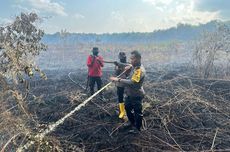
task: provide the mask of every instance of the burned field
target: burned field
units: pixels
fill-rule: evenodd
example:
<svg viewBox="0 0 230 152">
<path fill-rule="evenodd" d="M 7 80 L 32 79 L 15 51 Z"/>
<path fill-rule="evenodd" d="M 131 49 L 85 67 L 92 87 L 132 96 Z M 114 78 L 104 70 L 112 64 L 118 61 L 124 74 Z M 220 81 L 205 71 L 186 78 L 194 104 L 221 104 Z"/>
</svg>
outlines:
<svg viewBox="0 0 230 152">
<path fill-rule="evenodd" d="M 114 84 L 104 90 L 104 95 L 107 100 L 105 101 L 100 100 L 96 97 L 85 106 L 75 113 L 48 135 L 41 141 L 36 141 L 34 145 L 30 147 L 29 151 L 126 151 L 210 151 L 214 150 L 223 151 L 230 151 L 230 106 L 229 102 L 230 98 L 229 90 L 230 86 L 230 82 L 221 80 L 207 80 L 191 77 L 180 71 L 149 71 L 144 86 L 147 95 L 143 101 L 144 118 L 142 132 L 139 134 L 131 134 L 123 127 L 124 121 L 119 120 L 117 112 L 117 104 Z M 70 70 L 63 71 L 47 71 L 48 80 L 39 80 L 31 82 L 31 93 L 37 97 L 35 101 L 27 105 L 30 113 L 35 121 L 33 132 L 35 134 L 41 132 L 50 124 L 54 123 L 67 114 L 88 97 L 87 92 L 81 87 L 86 85 L 86 72 L 77 70 L 74 72 Z M 33 139 L 30 135 L 23 135 L 18 137 L 5 149 L 20 146 Z M 108 83 L 108 77 L 113 73 L 110 71 L 106 71 L 103 76 L 104 84 Z M 68 77 L 68 72 L 72 72 L 70 76 L 74 82 Z"/>
<path fill-rule="evenodd" d="M 212 32 L 205 33 L 199 40 L 178 42 L 173 40 L 157 43 L 148 41 L 144 42 L 128 42 L 117 43 L 115 38 L 113 42 L 105 41 L 100 41 L 96 35 L 87 34 L 86 43 L 77 38 L 73 43 L 71 33 L 64 31 L 56 35 L 54 40 L 48 44 L 41 43 L 44 31 L 36 28 L 35 21 L 41 21 L 36 13 L 21 13 L 12 24 L 6 25 L 0 28 L 0 116 L 0 152 L 11 151 L 42 151 L 46 152 L 55 151 L 126 151 L 130 152 L 141 151 L 230 151 L 230 95 L 229 66 L 230 30 L 228 26 L 220 25 Z M 124 126 L 125 121 L 118 118 L 118 105 L 115 85 L 108 81 L 114 71 L 114 64 L 104 66 L 103 84 L 107 86 L 103 91 L 105 101 L 96 96 L 92 100 L 85 89 L 87 81 L 85 60 L 94 45 L 98 47 L 105 61 L 112 63 L 117 60 L 118 52 L 124 51 L 128 54 L 134 50 L 141 50 L 142 62 L 147 70 L 147 76 L 143 86 L 147 93 L 143 101 L 143 111 L 144 115 L 142 132 L 135 134 L 131 133 Z M 151 34 L 145 33 L 150 39 Z M 129 33 L 127 39 L 134 33 Z M 111 34 L 117 37 L 117 34 Z"/>
</svg>

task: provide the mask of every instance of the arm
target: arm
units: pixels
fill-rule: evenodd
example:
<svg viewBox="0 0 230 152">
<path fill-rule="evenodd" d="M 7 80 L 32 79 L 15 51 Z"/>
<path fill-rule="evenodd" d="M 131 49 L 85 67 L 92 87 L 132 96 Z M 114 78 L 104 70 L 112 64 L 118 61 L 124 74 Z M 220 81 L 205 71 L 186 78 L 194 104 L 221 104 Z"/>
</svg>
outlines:
<svg viewBox="0 0 230 152">
<path fill-rule="evenodd" d="M 130 79 L 122 79 L 118 80 L 119 82 L 120 83 L 126 85 L 135 85 L 135 82 Z"/>
<path fill-rule="evenodd" d="M 124 63 L 115 61 L 114 64 L 117 66 L 121 67 L 132 66 L 130 63 Z"/>
<path fill-rule="evenodd" d="M 92 67 L 93 63 L 94 63 L 95 57 L 93 56 L 88 56 L 87 62 L 87 66 L 90 67 Z"/>
<path fill-rule="evenodd" d="M 110 77 L 110 80 L 114 81 L 112 82 L 116 82 L 126 85 L 135 85 L 139 83 L 136 83 L 130 79 L 123 79 L 115 77 Z"/>
<path fill-rule="evenodd" d="M 101 67 L 104 67 L 104 62 L 102 57 L 100 56 L 96 57 L 96 58 Z"/>
<path fill-rule="evenodd" d="M 123 79 L 115 77 L 111 77 L 110 80 L 121 83 L 121 84 L 126 85 L 133 85 L 131 86 L 135 87 L 139 86 L 139 83 L 143 76 L 141 70 L 142 69 L 138 69 L 134 71 L 134 73 L 130 79 Z"/>
</svg>

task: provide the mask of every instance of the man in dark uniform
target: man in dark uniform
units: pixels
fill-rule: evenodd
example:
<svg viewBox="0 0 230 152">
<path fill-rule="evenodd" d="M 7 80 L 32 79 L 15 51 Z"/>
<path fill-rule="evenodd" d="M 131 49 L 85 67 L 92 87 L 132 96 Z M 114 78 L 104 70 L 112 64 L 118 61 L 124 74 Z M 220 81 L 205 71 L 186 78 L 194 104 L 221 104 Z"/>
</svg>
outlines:
<svg viewBox="0 0 230 152">
<path fill-rule="evenodd" d="M 88 72 L 89 82 L 90 90 L 90 94 L 93 95 L 94 93 L 94 86 L 96 81 L 97 85 L 98 90 L 101 89 L 102 85 L 102 78 L 101 80 L 102 74 L 102 67 L 104 66 L 104 62 L 102 56 L 98 55 L 99 51 L 97 47 L 93 47 L 92 54 L 93 55 L 89 55 L 87 59 Z M 101 98 L 103 98 L 102 94 L 100 94 Z"/>
<path fill-rule="evenodd" d="M 120 119 L 124 119 L 125 113 L 124 96 L 124 87 L 121 83 L 117 83 L 117 92 L 119 107 L 119 117 Z M 126 56 L 125 52 L 119 52 L 119 53 L 118 57 L 120 62 L 115 62 L 115 75 L 118 76 L 123 72 L 124 72 L 125 68 L 124 64 L 125 65 L 127 64 L 126 60 Z M 126 74 L 124 74 L 120 76 L 120 78 L 124 78 L 124 79 L 126 78 Z"/>
<path fill-rule="evenodd" d="M 144 96 L 145 93 L 142 85 L 143 85 L 144 80 L 145 76 L 145 69 L 141 64 L 141 54 L 137 51 L 132 51 L 130 61 L 131 59 L 131 65 L 133 66 L 126 66 L 125 68 L 129 74 L 130 75 L 126 78 L 128 79 L 123 79 L 115 77 L 110 77 L 110 80 L 123 84 L 125 87 L 125 91 L 127 96 L 125 99 L 125 108 L 127 116 L 129 120 L 131 126 L 135 126 L 135 127 L 139 132 L 141 129 L 143 116 L 142 109 L 142 100 Z M 134 113 L 132 113 L 132 111 L 133 109 Z"/>
</svg>

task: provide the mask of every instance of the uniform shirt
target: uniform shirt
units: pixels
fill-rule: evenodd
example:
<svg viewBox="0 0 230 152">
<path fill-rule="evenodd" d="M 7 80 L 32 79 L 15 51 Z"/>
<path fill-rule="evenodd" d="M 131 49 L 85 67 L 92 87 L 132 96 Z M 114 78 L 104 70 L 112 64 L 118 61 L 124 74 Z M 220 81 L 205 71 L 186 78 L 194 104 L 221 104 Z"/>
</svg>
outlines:
<svg viewBox="0 0 230 152">
<path fill-rule="evenodd" d="M 101 56 L 97 56 L 89 55 L 87 59 L 88 73 L 89 76 L 94 77 L 101 77 L 102 75 L 102 69 L 100 69 L 104 66 L 104 62 L 102 57 Z"/>
<path fill-rule="evenodd" d="M 118 78 L 126 79 L 127 75 L 126 73 L 125 73 L 120 76 L 119 76 L 123 71 L 124 73 L 125 67 L 125 66 L 129 65 L 129 64 L 121 62 L 117 62 L 117 65 L 115 67 L 115 75 L 118 76 L 120 77 Z M 121 83 L 116 83 L 116 86 L 120 87 L 124 87 L 125 86 Z"/>
<path fill-rule="evenodd" d="M 130 74 L 127 79 L 122 79 L 120 82 L 121 84 L 125 86 L 125 91 L 127 96 L 134 97 L 144 97 L 145 92 L 143 88 L 143 84 L 146 73 L 145 68 L 141 65 L 142 66 L 137 66 L 132 68 Z"/>
</svg>

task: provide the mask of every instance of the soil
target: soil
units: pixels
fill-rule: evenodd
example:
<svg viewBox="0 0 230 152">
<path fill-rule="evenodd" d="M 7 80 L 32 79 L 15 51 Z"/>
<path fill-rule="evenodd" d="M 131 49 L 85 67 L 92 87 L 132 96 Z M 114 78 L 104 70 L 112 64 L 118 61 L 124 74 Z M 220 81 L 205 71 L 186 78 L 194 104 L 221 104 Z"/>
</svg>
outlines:
<svg viewBox="0 0 230 152">
<path fill-rule="evenodd" d="M 115 85 L 109 86 L 103 93 L 106 100 L 100 100 L 97 96 L 85 106 L 71 116 L 61 125 L 56 128 L 55 131 L 47 135 L 44 139 L 45 144 L 37 143 L 31 147 L 30 151 L 38 150 L 43 151 L 115 151 L 119 152 L 154 151 L 193 151 L 230 150 L 230 96 L 229 92 L 230 86 L 230 81 L 214 80 L 205 80 L 191 77 L 182 70 L 164 72 L 158 71 L 148 71 L 144 87 L 146 91 L 146 96 L 143 100 L 143 107 L 144 115 L 142 132 L 135 134 L 129 133 L 129 130 L 123 126 L 124 120 L 118 119 L 118 106 Z M 50 124 L 54 123 L 72 110 L 78 105 L 88 98 L 88 92 L 84 90 L 87 81 L 86 72 L 83 70 L 63 70 L 59 71 L 46 71 L 49 80 L 36 80 L 31 83 L 31 93 L 37 97 L 36 102 L 29 103 L 28 109 L 38 123 L 34 127 L 34 134 L 40 132 Z M 112 71 L 105 71 L 103 77 L 103 83 L 107 85 L 109 76 L 112 75 Z M 69 72 L 72 72 L 70 76 L 75 82 L 71 81 L 68 76 Z"/>
</svg>

